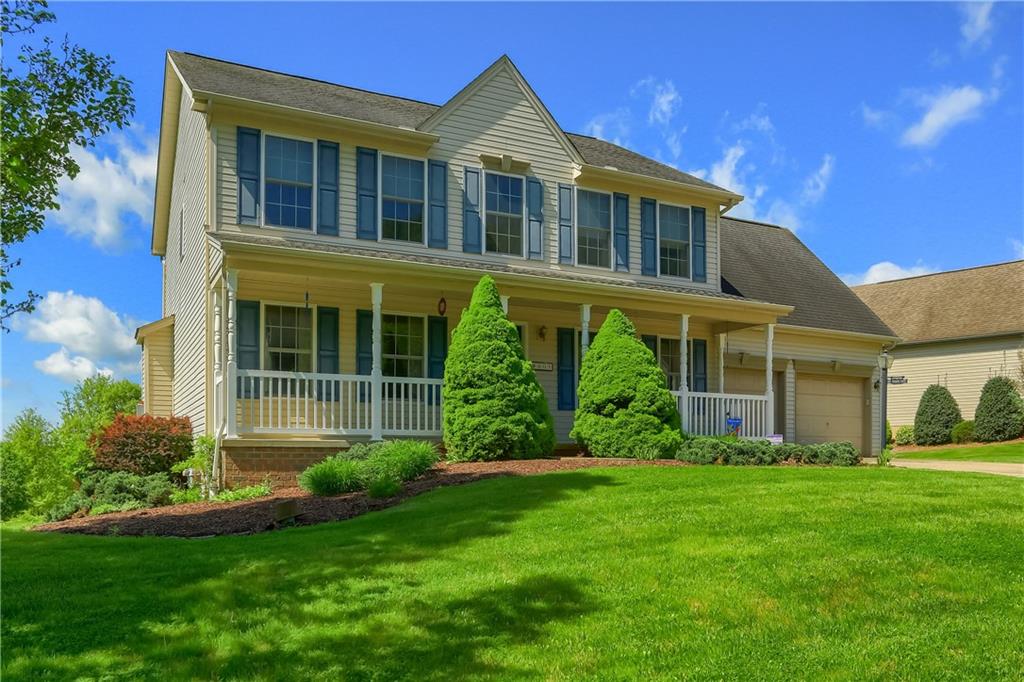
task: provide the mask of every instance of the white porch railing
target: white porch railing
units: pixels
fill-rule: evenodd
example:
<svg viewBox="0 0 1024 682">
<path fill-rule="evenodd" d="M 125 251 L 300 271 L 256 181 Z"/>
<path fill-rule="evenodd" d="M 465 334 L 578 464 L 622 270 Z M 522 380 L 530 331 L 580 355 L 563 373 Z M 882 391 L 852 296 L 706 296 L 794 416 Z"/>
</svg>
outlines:
<svg viewBox="0 0 1024 682">
<path fill-rule="evenodd" d="M 696 435 L 723 435 L 730 432 L 727 421 L 731 418 L 740 418 L 739 436 L 750 438 L 765 438 L 769 436 L 767 408 L 768 400 L 765 395 L 749 395 L 697 392 L 688 392 L 686 406 L 682 405 L 681 391 L 673 391 L 689 433 Z"/>
<path fill-rule="evenodd" d="M 235 395 L 237 430 L 239 434 L 251 433 L 369 435 L 373 434 L 373 381 L 372 376 L 238 369 Z M 396 436 L 441 436 L 441 379 L 401 378 L 384 378 L 379 389 L 382 434 Z"/>
</svg>

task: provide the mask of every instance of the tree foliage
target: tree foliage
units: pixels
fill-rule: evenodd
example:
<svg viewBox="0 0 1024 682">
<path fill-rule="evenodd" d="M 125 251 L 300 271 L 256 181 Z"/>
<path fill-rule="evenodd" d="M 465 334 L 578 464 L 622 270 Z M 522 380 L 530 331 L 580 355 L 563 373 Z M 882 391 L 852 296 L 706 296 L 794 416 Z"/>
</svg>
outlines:
<svg viewBox="0 0 1024 682">
<path fill-rule="evenodd" d="M 134 414 L 141 395 L 141 388 L 136 384 L 127 380 L 115 381 L 103 375 L 98 375 L 81 381 L 72 390 L 63 392 L 61 411 L 61 422 L 54 434 L 55 443 L 67 468 L 77 475 L 81 473 L 93 463 L 93 452 L 90 446 L 90 439 L 109 425 L 117 414 Z"/>
<path fill-rule="evenodd" d="M 982 442 L 1003 441 L 1020 437 L 1024 431 L 1024 402 L 1011 379 L 1001 376 L 997 376 L 988 380 L 984 386 L 975 412 L 974 433 L 977 440 Z"/>
<path fill-rule="evenodd" d="M 74 477 L 63 465 L 60 455 L 55 446 L 51 425 L 35 410 L 29 409 L 18 415 L 5 432 L 0 449 L 0 500 L 2 504 L 2 517 L 6 519 L 26 511 L 42 513 L 66 498 L 73 489 Z"/>
<path fill-rule="evenodd" d="M 65 38 L 58 44 L 45 37 L 34 46 L 27 41 L 39 25 L 56 21 L 45 0 L 3 1 L 0 23 L 0 44 L 6 52 L 2 70 L 2 140 L 0 190 L 0 211 L 3 217 L 2 244 L 0 248 L 0 326 L 6 328 L 6 319 L 18 312 L 31 312 L 39 296 L 30 290 L 23 301 L 8 300 L 13 286 L 9 274 L 20 262 L 10 255 L 10 246 L 43 229 L 45 212 L 58 210 L 58 181 L 65 176 L 72 179 L 80 172 L 72 153 L 73 147 L 92 147 L 98 138 L 114 127 L 121 128 L 128 124 L 135 111 L 131 82 L 115 73 L 113 58 L 95 54 Z M 17 68 L 10 66 L 11 36 L 22 42 L 16 54 Z"/>
<path fill-rule="evenodd" d="M 613 309 L 606 318 L 582 362 L 575 420 L 571 436 L 594 456 L 607 457 L 673 458 L 682 443 L 679 415 L 676 400 L 668 390 L 665 375 L 658 365 L 654 355 L 637 337 L 635 327 L 621 311 Z"/>
<path fill-rule="evenodd" d="M 952 430 L 961 420 L 961 412 L 954 398 L 947 388 L 938 384 L 933 384 L 926 389 L 922 396 L 915 416 L 914 429 L 915 442 L 919 445 L 929 445 L 950 443 L 952 435 Z"/>
<path fill-rule="evenodd" d="M 189 417 L 157 417 L 149 415 L 118 414 L 108 426 L 90 438 L 89 444 L 94 454 L 94 466 L 98 469 L 109 471 L 124 471 L 142 476 L 170 472 L 174 466 L 190 457 L 193 448 L 192 429 Z"/>
<path fill-rule="evenodd" d="M 503 311 L 495 282 L 490 276 L 484 276 L 475 287 L 470 305 L 463 313 L 453 334 L 445 369 L 443 389 L 444 411 L 444 439 L 449 460 L 490 460 L 508 458 L 533 458 L 548 455 L 554 447 L 554 426 L 544 393 L 526 356 L 516 330 Z"/>
</svg>

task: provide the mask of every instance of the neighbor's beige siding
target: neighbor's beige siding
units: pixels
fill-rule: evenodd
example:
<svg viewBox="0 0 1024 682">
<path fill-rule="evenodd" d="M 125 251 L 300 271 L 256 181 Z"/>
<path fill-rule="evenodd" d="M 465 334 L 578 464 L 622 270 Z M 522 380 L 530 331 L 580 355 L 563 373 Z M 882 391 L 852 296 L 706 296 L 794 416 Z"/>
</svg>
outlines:
<svg viewBox="0 0 1024 682">
<path fill-rule="evenodd" d="M 173 397 L 172 393 L 173 375 L 173 326 L 148 335 L 145 340 L 143 355 L 143 375 L 144 379 L 143 392 L 145 410 L 147 414 L 163 417 L 171 416 L 173 412 Z"/>
<path fill-rule="evenodd" d="M 927 386 L 938 383 L 947 387 L 957 401 L 964 419 L 973 419 L 983 385 L 990 377 L 1001 374 L 1015 377 L 1021 363 L 1017 352 L 1024 347 L 1024 334 L 1006 337 L 904 346 L 897 347 L 893 353 L 894 358 L 889 377 L 905 376 L 907 384 L 890 384 L 888 392 L 888 417 L 893 427 L 913 423 L 920 398 Z"/>
<path fill-rule="evenodd" d="M 171 408 L 174 415 L 190 417 L 195 435 L 205 433 L 206 341 L 206 270 L 207 264 L 205 224 L 207 213 L 206 192 L 207 131 L 204 114 L 192 111 L 189 95 L 183 91 L 173 179 L 167 249 L 165 259 L 164 316 L 175 315 L 173 347 L 173 388 Z"/>
</svg>

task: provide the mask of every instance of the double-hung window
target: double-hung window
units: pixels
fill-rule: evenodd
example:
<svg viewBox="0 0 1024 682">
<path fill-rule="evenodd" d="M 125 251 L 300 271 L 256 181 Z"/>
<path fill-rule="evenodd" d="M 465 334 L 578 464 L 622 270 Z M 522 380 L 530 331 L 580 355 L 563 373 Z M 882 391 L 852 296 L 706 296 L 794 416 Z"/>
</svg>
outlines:
<svg viewBox="0 0 1024 682">
<path fill-rule="evenodd" d="M 421 160 L 385 155 L 381 155 L 381 237 L 385 239 L 418 243 L 424 243 L 424 223 L 425 163 Z"/>
<path fill-rule="evenodd" d="M 577 241 L 577 264 L 607 268 L 611 267 L 611 195 L 605 193 L 579 189 L 577 193 L 578 234 Z"/>
<path fill-rule="evenodd" d="M 382 372 L 385 377 L 423 377 L 425 365 L 425 323 L 422 317 L 391 314 L 383 314 L 382 319 Z"/>
<path fill-rule="evenodd" d="M 267 134 L 264 139 L 265 151 L 264 186 L 265 210 L 265 225 L 304 229 L 311 229 L 313 209 L 314 163 L 314 146 L 312 142 L 281 137 Z"/>
<path fill-rule="evenodd" d="M 668 204 L 659 204 L 659 217 L 658 221 L 659 239 L 659 255 L 660 275 L 690 278 L 690 207 L 676 206 Z"/>
<path fill-rule="evenodd" d="M 680 362 L 680 340 L 669 338 L 659 338 L 659 349 L 658 358 L 662 369 L 666 376 L 669 390 L 680 390 L 679 374 Z"/>
<path fill-rule="evenodd" d="M 264 368 L 272 371 L 308 372 L 313 370 L 313 312 L 311 308 L 267 304 L 264 311 L 265 315 Z"/>
<path fill-rule="evenodd" d="M 485 207 L 486 216 L 485 237 L 485 248 L 488 253 L 523 256 L 523 237 L 524 183 L 523 178 L 487 172 L 486 176 Z"/>
</svg>

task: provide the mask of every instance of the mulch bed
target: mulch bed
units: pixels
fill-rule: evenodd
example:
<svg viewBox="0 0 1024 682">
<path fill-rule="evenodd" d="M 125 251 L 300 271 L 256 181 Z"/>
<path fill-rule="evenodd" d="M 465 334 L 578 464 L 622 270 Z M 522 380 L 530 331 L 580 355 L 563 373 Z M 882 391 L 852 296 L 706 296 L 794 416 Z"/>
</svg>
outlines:
<svg viewBox="0 0 1024 682">
<path fill-rule="evenodd" d="M 369 512 L 397 505 L 406 499 L 439 487 L 465 484 L 494 477 L 528 475 L 595 467 L 656 465 L 667 466 L 687 466 L 681 462 L 673 460 L 646 461 L 571 457 L 572 458 L 460 463 L 441 463 L 419 479 L 406 483 L 398 496 L 382 499 L 371 499 L 363 492 L 350 493 L 334 497 L 315 497 L 296 487 L 276 489 L 270 496 L 252 500 L 224 503 L 201 502 L 76 518 L 34 526 L 32 530 L 100 535 L 163 536 L 192 538 L 254 533 L 276 529 L 276 508 L 280 503 L 296 504 L 298 515 L 287 525 L 307 525 L 347 519 Z"/>
</svg>

